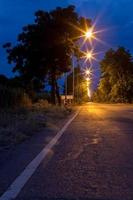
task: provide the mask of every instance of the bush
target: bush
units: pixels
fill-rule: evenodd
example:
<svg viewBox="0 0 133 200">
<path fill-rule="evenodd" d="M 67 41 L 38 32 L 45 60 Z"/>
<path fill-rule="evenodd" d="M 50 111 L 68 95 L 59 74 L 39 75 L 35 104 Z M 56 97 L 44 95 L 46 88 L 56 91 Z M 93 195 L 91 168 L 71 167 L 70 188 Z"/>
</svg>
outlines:
<svg viewBox="0 0 133 200">
<path fill-rule="evenodd" d="M 0 85 L 0 107 L 3 108 L 8 108 L 12 107 L 12 108 L 16 107 L 25 106 L 29 106 L 31 105 L 31 101 L 29 97 L 24 91 L 25 90 L 23 90 L 19 88 L 13 88 L 6 86 Z"/>
<path fill-rule="evenodd" d="M 34 108 L 39 109 L 44 109 L 49 107 L 50 105 L 47 100 L 39 99 L 41 100 L 37 100 L 39 101 L 33 105 Z"/>
<path fill-rule="evenodd" d="M 40 100 L 48 100 L 46 101 L 50 102 L 51 97 L 49 92 L 44 92 L 46 91 L 39 93 L 37 93 L 35 94 L 33 100 L 34 103 L 38 102 Z"/>
</svg>

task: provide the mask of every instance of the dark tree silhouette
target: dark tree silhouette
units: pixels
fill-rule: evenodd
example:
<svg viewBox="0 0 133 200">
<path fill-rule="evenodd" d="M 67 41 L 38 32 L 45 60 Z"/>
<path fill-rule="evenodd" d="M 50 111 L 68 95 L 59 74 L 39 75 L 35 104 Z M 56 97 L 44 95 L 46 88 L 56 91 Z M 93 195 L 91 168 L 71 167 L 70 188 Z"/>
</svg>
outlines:
<svg viewBox="0 0 133 200">
<path fill-rule="evenodd" d="M 80 29 L 85 29 L 86 25 L 90 26 L 90 20 L 78 16 L 75 10 L 75 6 L 70 6 L 66 8 L 58 8 L 50 12 L 46 12 L 41 10 L 35 13 L 35 23 L 24 27 L 22 33 L 18 37 L 18 44 L 12 47 L 9 43 L 3 46 L 7 49 L 9 63 L 15 63 L 13 70 L 15 72 L 19 72 L 19 73 L 23 80 L 23 84 L 27 88 L 35 90 L 37 83 L 42 89 L 41 85 L 44 86 L 46 80 L 51 86 L 51 100 L 54 105 L 56 102 L 56 96 L 60 105 L 60 101 L 59 88 L 57 83 L 57 79 L 64 73 L 69 71 L 71 67 L 72 54 L 75 54 L 75 56 L 80 52 L 77 41 L 79 40 L 79 36 L 82 34 Z"/>
<path fill-rule="evenodd" d="M 8 85 L 9 79 L 4 75 L 0 74 L 0 85 Z"/>
</svg>

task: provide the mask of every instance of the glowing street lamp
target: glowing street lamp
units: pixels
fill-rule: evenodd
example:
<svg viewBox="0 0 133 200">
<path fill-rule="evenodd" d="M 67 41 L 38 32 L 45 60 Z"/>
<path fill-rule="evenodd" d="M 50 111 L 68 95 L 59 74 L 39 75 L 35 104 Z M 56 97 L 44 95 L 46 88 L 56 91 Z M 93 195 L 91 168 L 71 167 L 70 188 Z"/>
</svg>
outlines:
<svg viewBox="0 0 133 200">
<path fill-rule="evenodd" d="M 92 29 L 89 29 L 89 30 L 85 32 L 85 35 L 86 39 L 90 39 L 93 38 L 94 34 L 93 36 L 93 32 Z"/>
<path fill-rule="evenodd" d="M 94 54 L 93 49 L 89 51 L 87 49 L 87 52 L 83 52 L 83 54 L 82 58 L 85 58 L 85 62 L 87 62 L 89 60 L 91 63 L 91 60 L 96 60 L 97 61 L 96 57 L 95 56 L 99 53 L 95 53 Z"/>
<path fill-rule="evenodd" d="M 92 76 L 92 72 L 90 67 L 89 69 L 86 69 L 85 74 L 88 78 L 91 74 Z"/>
<path fill-rule="evenodd" d="M 91 58 L 92 60 L 93 54 L 92 56 L 92 52 L 87 52 L 86 54 L 86 58 L 90 60 Z"/>
<path fill-rule="evenodd" d="M 87 83 L 91 80 L 90 79 L 88 76 L 86 79 Z"/>
<path fill-rule="evenodd" d="M 91 51 L 83 52 L 82 52 L 83 54 L 82 58 L 86 60 L 85 61 L 86 63 L 89 59 L 90 63 L 92 59 L 95 60 L 95 55 L 92 50 Z"/>
<path fill-rule="evenodd" d="M 83 72 L 86 78 L 87 78 L 91 79 L 92 75 L 93 75 L 93 71 L 91 67 L 87 68 L 83 71 Z M 86 79 L 86 80 L 87 80 L 88 79 Z"/>
<path fill-rule="evenodd" d="M 90 70 L 87 70 L 85 71 L 86 75 L 90 75 Z"/>
</svg>

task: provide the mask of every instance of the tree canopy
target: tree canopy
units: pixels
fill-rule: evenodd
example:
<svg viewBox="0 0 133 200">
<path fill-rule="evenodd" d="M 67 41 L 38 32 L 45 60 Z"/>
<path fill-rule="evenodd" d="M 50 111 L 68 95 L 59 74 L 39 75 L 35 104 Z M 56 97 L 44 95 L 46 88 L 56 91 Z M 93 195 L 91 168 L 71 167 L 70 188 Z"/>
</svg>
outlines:
<svg viewBox="0 0 133 200">
<path fill-rule="evenodd" d="M 132 102 L 133 100 L 133 59 L 131 53 L 123 47 L 119 47 L 119 48 L 115 50 L 111 49 L 110 50 L 106 52 L 104 59 L 102 60 L 100 64 L 101 68 L 101 77 L 99 85 L 97 90 L 94 94 L 94 100 L 102 101 L 117 102 Z"/>
<path fill-rule="evenodd" d="M 59 95 L 59 90 L 57 80 L 63 73 L 68 72 L 71 68 L 71 63 L 73 53 L 76 57 L 80 52 L 77 41 L 79 40 L 79 36 L 82 34 L 80 30 L 86 28 L 86 23 L 89 28 L 92 22 L 88 19 L 78 16 L 74 6 L 70 6 L 66 8 L 61 8 L 59 7 L 53 11 L 47 12 L 40 10 L 35 13 L 35 23 L 28 25 L 23 28 L 23 32 L 18 35 L 17 45 L 13 46 L 9 43 L 4 45 L 7 51 L 9 63 L 14 63 L 13 72 L 18 72 L 21 77 L 23 81 L 23 85 L 27 88 L 34 89 L 32 90 L 39 89 L 36 85 L 40 86 L 40 88 L 44 87 L 47 80 L 51 87 L 51 100 L 54 105 L 57 97 L 60 102 Z"/>
</svg>

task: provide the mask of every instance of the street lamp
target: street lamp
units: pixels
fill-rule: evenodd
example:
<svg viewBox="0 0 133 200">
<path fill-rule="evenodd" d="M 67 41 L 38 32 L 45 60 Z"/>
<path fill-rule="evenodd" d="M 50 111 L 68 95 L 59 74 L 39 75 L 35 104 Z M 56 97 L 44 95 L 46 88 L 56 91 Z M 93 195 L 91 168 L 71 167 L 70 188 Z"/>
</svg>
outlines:
<svg viewBox="0 0 133 200">
<path fill-rule="evenodd" d="M 90 75 L 90 72 L 91 71 L 87 70 L 85 71 L 86 75 Z"/>
<path fill-rule="evenodd" d="M 93 38 L 93 33 L 92 29 L 89 29 L 89 30 L 85 32 L 85 35 L 86 39 L 90 39 Z"/>
<path fill-rule="evenodd" d="M 85 75 L 87 75 L 87 77 L 91 77 L 89 76 L 92 75 L 92 71 L 91 68 L 89 68 L 85 70 Z"/>
<path fill-rule="evenodd" d="M 86 53 L 86 58 L 89 59 L 89 60 L 93 58 L 93 55 L 91 51 Z"/>
<path fill-rule="evenodd" d="M 87 83 L 91 80 L 90 79 L 88 76 L 86 79 Z"/>
<path fill-rule="evenodd" d="M 87 62 L 89 60 L 91 63 L 91 60 L 98 60 L 94 57 L 99 53 L 94 53 L 93 50 L 94 49 L 90 50 L 87 50 L 87 52 L 82 52 L 83 54 L 82 58 L 85 58 L 85 62 Z"/>
</svg>

